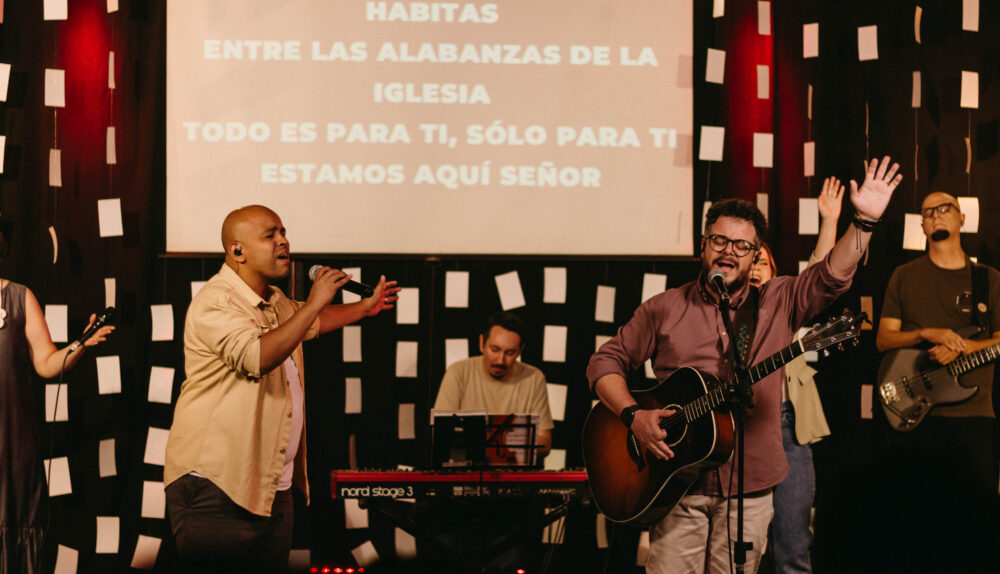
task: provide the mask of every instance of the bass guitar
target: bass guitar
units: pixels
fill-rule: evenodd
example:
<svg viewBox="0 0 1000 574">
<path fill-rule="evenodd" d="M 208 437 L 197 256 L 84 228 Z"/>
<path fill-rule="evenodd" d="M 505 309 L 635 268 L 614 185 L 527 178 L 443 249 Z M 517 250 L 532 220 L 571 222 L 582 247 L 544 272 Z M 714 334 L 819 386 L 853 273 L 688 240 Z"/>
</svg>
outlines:
<svg viewBox="0 0 1000 574">
<path fill-rule="evenodd" d="M 667 514 L 685 494 L 703 472 L 722 465 L 731 458 L 735 444 L 734 422 L 731 414 L 716 409 L 729 401 L 741 377 L 754 384 L 806 351 L 817 351 L 856 337 L 867 314 L 845 314 L 814 329 L 784 349 L 722 383 L 717 378 L 690 367 L 680 368 L 650 390 L 632 392 L 641 409 L 673 409 L 675 413 L 662 419 L 660 425 L 667 433 L 665 441 L 676 456 L 665 462 L 637 445 L 616 415 L 602 403 L 596 404 L 587 417 L 583 432 L 583 455 L 594 500 L 599 510 L 611 520 L 645 526 L 651 525 Z"/>
<path fill-rule="evenodd" d="M 1000 356 L 1000 342 L 974 352 L 960 355 L 945 367 L 930 359 L 928 350 L 916 348 L 895 349 L 887 353 L 880 364 L 878 376 L 878 394 L 886 417 L 891 426 L 897 430 L 908 431 L 916 427 L 936 405 L 958 404 L 967 401 L 978 393 L 978 386 L 964 387 L 959 381 L 959 377 L 973 370 L 993 362 Z M 971 326 L 957 332 L 962 338 L 971 338 L 980 332 L 979 327 Z"/>
</svg>

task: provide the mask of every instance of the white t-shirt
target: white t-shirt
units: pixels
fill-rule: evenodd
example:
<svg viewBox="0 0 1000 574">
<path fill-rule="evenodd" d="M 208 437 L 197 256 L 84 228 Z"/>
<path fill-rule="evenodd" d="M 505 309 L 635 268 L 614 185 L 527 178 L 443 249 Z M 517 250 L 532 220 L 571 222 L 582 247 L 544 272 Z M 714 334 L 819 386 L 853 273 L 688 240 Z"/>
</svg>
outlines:
<svg viewBox="0 0 1000 574">
<path fill-rule="evenodd" d="M 287 448 L 283 471 L 277 490 L 283 491 L 291 488 L 294 471 L 294 462 L 301 439 L 304 420 L 304 395 L 300 380 L 298 371 L 291 356 L 284 361 L 284 366 L 292 400 L 292 423 L 291 432 Z"/>
</svg>

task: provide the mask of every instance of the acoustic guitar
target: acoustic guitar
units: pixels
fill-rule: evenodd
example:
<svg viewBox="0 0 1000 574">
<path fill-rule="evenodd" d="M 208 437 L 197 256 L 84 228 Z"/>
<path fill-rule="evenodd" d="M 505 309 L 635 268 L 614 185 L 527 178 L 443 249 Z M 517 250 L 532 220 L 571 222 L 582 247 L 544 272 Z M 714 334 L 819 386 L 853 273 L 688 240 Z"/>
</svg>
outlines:
<svg viewBox="0 0 1000 574">
<path fill-rule="evenodd" d="M 596 404 L 587 417 L 583 432 L 583 455 L 594 500 L 599 510 L 611 520 L 645 526 L 653 524 L 669 512 L 704 471 L 723 465 L 732 456 L 735 439 L 733 416 L 719 408 L 729 403 L 740 379 L 734 377 L 723 383 L 714 377 L 690 367 L 683 367 L 650 389 L 631 393 L 643 409 L 674 409 L 675 413 L 662 419 L 660 425 L 667 433 L 665 441 L 676 455 L 667 462 L 641 448 L 615 414 L 602 403 Z M 806 351 L 817 351 L 856 337 L 867 314 L 853 315 L 845 311 L 843 315 L 813 329 L 794 343 L 737 375 L 754 384 Z"/>
<path fill-rule="evenodd" d="M 927 350 L 918 348 L 906 348 L 890 350 L 880 363 L 878 378 L 878 394 L 886 417 L 891 426 L 897 430 L 908 431 L 916 427 L 935 406 L 957 404 L 967 401 L 977 394 L 979 388 L 963 386 L 959 381 L 959 377 L 973 370 L 991 363 L 1000 357 L 1000 342 L 971 353 L 963 354 L 944 367 L 931 359 Z M 972 338 L 981 331 L 977 326 L 971 326 L 956 332 L 963 338 Z"/>
</svg>

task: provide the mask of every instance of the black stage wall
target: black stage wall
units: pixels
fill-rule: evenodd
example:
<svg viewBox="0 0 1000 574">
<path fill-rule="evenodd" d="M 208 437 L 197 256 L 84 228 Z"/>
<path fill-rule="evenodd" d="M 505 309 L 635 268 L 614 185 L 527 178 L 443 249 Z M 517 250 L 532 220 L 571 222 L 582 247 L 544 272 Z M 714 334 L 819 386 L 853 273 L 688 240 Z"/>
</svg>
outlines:
<svg viewBox="0 0 1000 574">
<path fill-rule="evenodd" d="M 102 572 L 128 569 L 140 535 L 163 539 L 159 569 L 167 568 L 170 551 L 169 529 L 165 519 L 140 517 L 144 481 L 162 481 L 162 467 L 143 462 L 148 428 L 169 428 L 173 407 L 146 400 L 151 366 L 174 367 L 173 399 L 183 380 L 181 331 L 192 282 L 214 274 L 221 258 L 164 256 L 165 3 L 121 0 L 118 12 L 106 13 L 106 0 L 72 0 L 67 21 L 43 21 L 41 2 L 5 2 L 0 27 L 0 61 L 12 64 L 7 102 L 0 102 L 6 146 L 0 196 L 0 224 L 8 242 L 0 274 L 31 286 L 43 304 L 68 304 L 70 333 L 80 331 L 88 314 L 104 306 L 104 278 L 116 278 L 119 327 L 112 340 L 90 355 L 121 356 L 122 393 L 98 395 L 94 358 L 86 357 L 69 376 L 69 422 L 43 423 L 43 438 L 57 456 L 69 457 L 73 493 L 51 498 L 50 556 L 58 544 L 78 551 L 79 571 Z M 712 18 L 712 2 L 695 2 L 694 107 L 695 214 L 704 199 L 769 197 L 772 237 L 780 269 L 793 272 L 808 255 L 816 238 L 798 235 L 798 198 L 815 197 L 824 176 L 862 179 L 864 158 L 889 154 L 902 163 L 905 179 L 844 304 L 857 308 L 861 297 L 872 297 L 876 316 L 891 269 L 918 254 L 901 248 L 905 213 L 914 213 L 924 195 L 933 189 L 980 199 L 980 232 L 964 236 L 968 252 L 993 265 L 1000 229 L 989 216 L 997 211 L 998 155 L 1000 4 L 982 2 L 979 32 L 962 31 L 962 2 L 771 1 L 772 35 L 757 34 L 758 2 L 729 0 L 722 18 Z M 369 538 L 384 557 L 394 554 L 391 528 L 374 516 L 370 529 L 345 531 L 342 506 L 329 500 L 329 470 L 347 467 L 349 437 L 355 437 L 358 466 L 420 465 L 427 457 L 426 417 L 444 367 L 444 338 L 474 337 L 484 316 L 500 307 L 493 276 L 516 269 L 525 288 L 526 306 L 517 310 L 532 328 L 524 360 L 542 367 L 551 382 L 568 385 L 566 418 L 555 425 L 555 447 L 566 450 L 567 467 L 580 467 L 579 431 L 591 401 L 583 373 L 597 335 L 611 335 L 639 303 L 643 273 L 666 273 L 670 287 L 695 277 L 698 264 L 690 260 L 352 256 L 331 255 L 320 260 L 361 267 L 366 281 L 384 273 L 421 293 L 420 325 L 396 325 L 393 312 L 362 323 L 363 363 L 343 363 L 340 333 L 307 345 L 308 431 L 313 506 L 299 513 L 295 548 L 311 548 L 314 563 L 349 562 L 351 549 Z M 820 389 L 834 435 L 814 447 L 817 470 L 815 571 L 884 571 L 868 558 L 893 518 L 876 501 L 887 494 L 878 481 L 879 449 L 887 432 L 880 421 L 861 418 L 862 385 L 872 383 L 878 359 L 872 331 L 866 331 L 859 347 L 820 361 Z M 562 570 L 597 571 L 605 561 L 605 551 L 595 549 L 593 510 L 585 509 L 554 558 Z M 97 200 L 121 197 L 124 235 L 102 239 L 97 233 Z M 470 308 L 447 309 L 442 301 L 446 271 L 470 271 Z M 700 125 L 727 126 L 724 162 L 698 161 Z M 566 304 L 542 304 L 543 268 L 567 267 L 568 291 Z M 566 362 L 542 362 L 541 344 L 544 325 L 567 326 Z M 94 553 L 97 516 L 120 516 L 119 553 Z M 44 68 L 67 69 L 65 109 L 43 106 Z M 418 376 L 397 380 L 394 369 L 397 340 L 419 343 Z M 151 343 L 150 305 L 173 305 L 174 340 Z M 752 167 L 751 133 L 775 133 L 774 168 Z M 721 86 L 703 81 L 708 47 L 727 50 L 726 81 Z M 617 287 L 613 324 L 593 320 L 597 285 Z M 962 69 L 979 73 L 979 109 L 961 109 L 958 102 Z M 858 27 L 878 25 L 878 60 L 858 62 Z M 344 378 L 363 378 L 363 414 L 344 415 Z M 636 532 L 621 534 L 608 571 L 630 571 Z M 413 441 L 397 439 L 398 404 L 415 404 L 417 436 Z M 98 443 L 115 438 L 117 476 L 98 476 Z M 802 59 L 802 24 L 819 22 L 819 58 Z M 47 185 L 49 149 L 62 149 L 62 187 Z M 756 100 L 756 64 L 771 65 L 770 100 Z M 803 142 L 816 141 L 815 178 L 803 176 Z M 106 127 L 117 129 L 117 164 L 105 163 Z M 912 72 L 922 72 L 922 106 L 911 108 Z M 312 261 L 300 261 L 288 288 L 302 295 L 303 271 Z M 115 90 L 107 88 L 108 50 L 116 52 Z M 914 40 L 914 15 L 922 10 L 921 42 Z M 37 381 L 38 417 L 43 420 L 44 386 Z M 50 225 L 58 236 L 58 259 L 54 262 Z M 621 221 L 594 232 L 612 234 Z M 973 153 L 966 171 L 966 137 Z"/>
</svg>

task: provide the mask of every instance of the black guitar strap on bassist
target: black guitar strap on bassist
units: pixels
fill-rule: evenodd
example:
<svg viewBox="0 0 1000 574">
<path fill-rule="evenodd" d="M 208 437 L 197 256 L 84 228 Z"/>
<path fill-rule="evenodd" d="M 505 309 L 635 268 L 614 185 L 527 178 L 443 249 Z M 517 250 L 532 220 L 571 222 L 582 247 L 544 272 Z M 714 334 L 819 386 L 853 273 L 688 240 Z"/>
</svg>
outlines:
<svg viewBox="0 0 1000 574">
<path fill-rule="evenodd" d="M 972 286 L 972 315 L 973 323 L 980 328 L 980 333 L 986 333 L 989 337 L 994 332 L 991 323 L 991 318 L 989 296 L 990 296 L 988 267 L 977 263 L 973 263 L 971 274 Z"/>
<path fill-rule="evenodd" d="M 991 311 L 989 277 L 989 267 L 974 262 L 971 271 L 972 293 L 972 322 L 979 328 L 980 335 L 984 338 L 990 338 L 994 332 L 991 319 Z M 1000 413 L 1000 373 L 1000 368 L 994 370 L 992 386 L 992 398 L 994 413 Z M 1000 426 L 995 425 L 995 432 L 998 439 L 1000 439 Z"/>
</svg>

